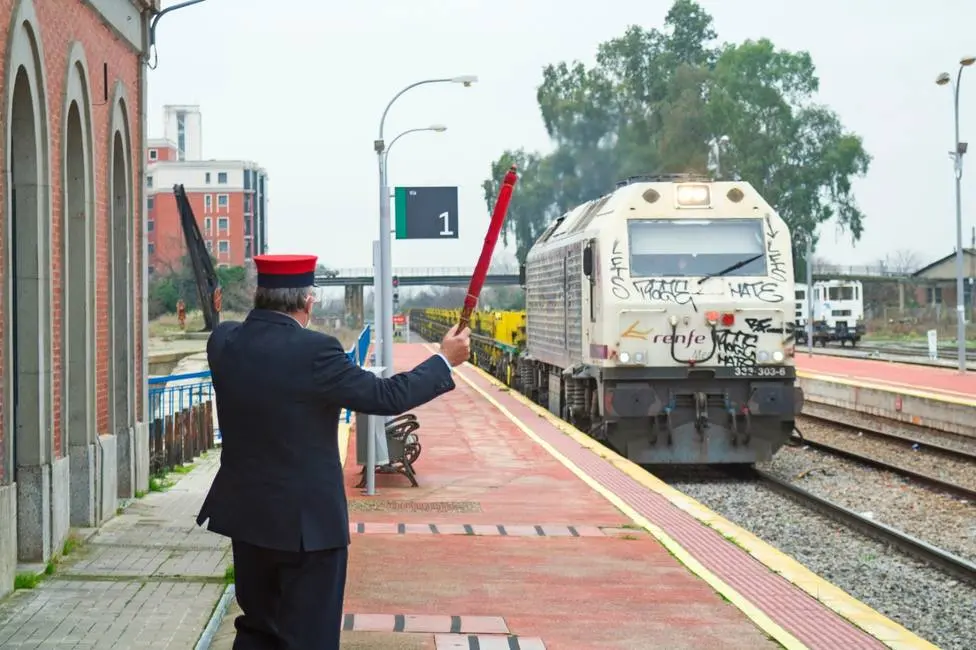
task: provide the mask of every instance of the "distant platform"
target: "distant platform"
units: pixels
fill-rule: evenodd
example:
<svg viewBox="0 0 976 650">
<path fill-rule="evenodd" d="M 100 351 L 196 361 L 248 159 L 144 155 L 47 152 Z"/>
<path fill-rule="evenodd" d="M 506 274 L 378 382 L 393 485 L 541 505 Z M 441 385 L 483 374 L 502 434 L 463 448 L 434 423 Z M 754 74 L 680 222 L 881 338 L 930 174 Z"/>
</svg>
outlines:
<svg viewBox="0 0 976 650">
<path fill-rule="evenodd" d="M 897 390 L 907 390 L 930 394 L 933 398 L 950 397 L 976 402 L 976 373 L 960 374 L 957 370 L 900 363 L 891 361 L 846 358 L 837 356 L 819 355 L 809 356 L 798 349 L 796 357 L 796 366 L 801 375 L 839 378 L 851 381 L 860 381 Z"/>
</svg>

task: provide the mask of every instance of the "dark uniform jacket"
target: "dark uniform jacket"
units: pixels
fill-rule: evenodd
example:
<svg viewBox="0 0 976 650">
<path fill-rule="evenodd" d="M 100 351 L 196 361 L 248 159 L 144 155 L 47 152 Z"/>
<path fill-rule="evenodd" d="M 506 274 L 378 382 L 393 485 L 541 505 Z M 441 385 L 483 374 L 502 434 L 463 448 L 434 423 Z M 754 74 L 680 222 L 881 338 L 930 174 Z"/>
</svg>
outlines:
<svg viewBox="0 0 976 650">
<path fill-rule="evenodd" d="M 216 406 L 222 437 L 221 465 L 196 521 L 201 525 L 209 518 L 209 531 L 261 547 L 286 551 L 315 551 L 349 545 L 348 514 L 338 446 L 338 424 L 341 408 L 378 415 L 399 415 L 455 388 L 450 367 L 443 358 L 435 355 L 410 371 L 383 380 L 352 363 L 335 337 L 305 329 L 289 315 L 263 310 L 253 310 L 243 322 L 223 322 L 216 327 L 208 340 L 207 353 L 216 395 Z"/>
</svg>

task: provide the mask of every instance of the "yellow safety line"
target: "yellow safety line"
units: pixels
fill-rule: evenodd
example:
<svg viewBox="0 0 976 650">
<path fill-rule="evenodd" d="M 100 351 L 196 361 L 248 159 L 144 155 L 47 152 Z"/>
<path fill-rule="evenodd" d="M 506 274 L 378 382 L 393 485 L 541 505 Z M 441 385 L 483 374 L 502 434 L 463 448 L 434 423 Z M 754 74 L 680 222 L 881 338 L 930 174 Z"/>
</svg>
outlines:
<svg viewBox="0 0 976 650">
<path fill-rule="evenodd" d="M 976 399 L 965 393 L 954 391 L 946 391 L 934 392 L 922 391 L 912 388 L 907 384 L 902 384 L 893 382 L 877 383 L 878 379 L 815 373 L 797 370 L 797 377 L 840 384 L 856 387 L 880 390 L 886 392 L 894 392 L 923 399 L 965 406 L 976 406 Z"/>
<path fill-rule="evenodd" d="M 515 391 L 511 390 L 480 368 L 470 367 L 500 389 L 508 390 L 510 395 L 578 443 L 625 473 L 643 486 L 659 494 L 677 507 L 718 532 L 747 552 L 768 568 L 827 607 L 891 648 L 938 650 L 936 646 L 925 640 L 856 599 L 785 554 L 686 495 L 676 490 L 642 468 L 611 450 Z M 646 529 L 686 566 L 731 602 L 768 634 L 788 649 L 807 648 L 802 643 L 773 621 L 761 610 L 703 566 L 670 536 L 631 508 L 541 438 L 513 414 L 461 373 L 455 373 L 561 463 L 635 522 Z"/>
</svg>

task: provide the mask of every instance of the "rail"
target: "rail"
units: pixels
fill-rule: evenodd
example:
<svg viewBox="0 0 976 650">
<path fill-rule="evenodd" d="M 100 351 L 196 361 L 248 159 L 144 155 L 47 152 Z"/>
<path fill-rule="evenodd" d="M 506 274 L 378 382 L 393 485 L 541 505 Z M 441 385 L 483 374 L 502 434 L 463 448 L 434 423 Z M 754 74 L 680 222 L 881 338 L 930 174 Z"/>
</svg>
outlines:
<svg viewBox="0 0 976 650">
<path fill-rule="evenodd" d="M 971 584 L 976 584 L 976 564 L 886 525 L 863 516 L 826 499 L 822 498 L 768 472 L 751 467 L 745 470 L 781 494 L 815 510 L 859 532 L 896 548 Z"/>
</svg>

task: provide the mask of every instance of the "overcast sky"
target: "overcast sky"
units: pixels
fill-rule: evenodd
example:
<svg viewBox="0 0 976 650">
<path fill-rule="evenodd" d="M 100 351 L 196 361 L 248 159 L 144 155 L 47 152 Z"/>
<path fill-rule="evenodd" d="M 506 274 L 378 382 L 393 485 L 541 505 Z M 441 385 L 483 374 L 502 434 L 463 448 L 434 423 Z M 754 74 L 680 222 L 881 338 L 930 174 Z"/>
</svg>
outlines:
<svg viewBox="0 0 976 650">
<path fill-rule="evenodd" d="M 264 165 L 270 176 L 269 239 L 272 252 L 310 252 L 330 267 L 365 267 L 371 265 L 371 243 L 378 233 L 378 180 L 373 145 L 383 107 L 400 88 L 420 79 L 472 74 L 481 78 L 471 89 L 451 84 L 423 86 L 397 101 L 386 122 L 387 141 L 405 129 L 444 123 L 448 132 L 411 134 L 398 142 L 390 158 L 391 185 L 458 185 L 460 194 L 460 240 L 445 242 L 393 242 L 393 266 L 474 266 L 489 219 L 480 186 L 493 159 L 506 148 L 550 149 L 534 97 L 544 64 L 577 58 L 591 64 L 598 44 L 623 33 L 627 25 L 660 26 L 671 3 L 664 0 L 524 0 L 518 4 L 471 0 L 356 0 L 348 3 L 317 0 L 208 0 L 164 16 L 157 31 L 159 65 L 149 76 L 150 137 L 161 137 L 163 104 L 200 104 L 203 115 L 203 157 L 249 159 Z M 821 81 L 820 100 L 836 110 L 845 126 L 861 135 L 873 160 L 869 174 L 855 185 L 857 200 L 867 216 L 865 234 L 856 247 L 831 224 L 824 225 L 819 253 L 837 264 L 870 264 L 897 250 L 912 250 L 923 263 L 950 253 L 955 245 L 954 182 L 949 156 L 953 135 L 951 91 L 933 82 L 940 71 L 955 73 L 960 56 L 976 52 L 976 3 L 971 0 L 818 0 L 703 0 L 722 42 L 769 37 L 779 48 L 810 51 Z M 976 139 L 976 65 L 962 76 L 961 139 Z M 968 247 L 976 221 L 976 155 L 970 155 L 963 181 L 964 242 Z"/>
</svg>

